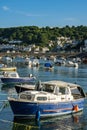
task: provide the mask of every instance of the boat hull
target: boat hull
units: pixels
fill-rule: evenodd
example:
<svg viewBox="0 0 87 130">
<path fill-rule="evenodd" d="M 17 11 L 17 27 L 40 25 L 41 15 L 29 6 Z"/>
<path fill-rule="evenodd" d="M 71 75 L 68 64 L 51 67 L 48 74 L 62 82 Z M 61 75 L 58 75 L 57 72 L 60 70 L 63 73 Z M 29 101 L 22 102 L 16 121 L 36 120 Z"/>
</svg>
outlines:
<svg viewBox="0 0 87 130">
<path fill-rule="evenodd" d="M 9 68 L 5 67 L 1 67 L 3 68 L 0 68 L 0 71 L 16 71 L 18 69 L 15 67 L 7 67 Z"/>
<path fill-rule="evenodd" d="M 48 117 L 59 116 L 69 114 L 75 113 L 80 111 L 83 110 L 84 103 L 84 99 L 82 99 L 71 101 L 65 102 L 49 103 L 36 103 L 21 101 L 13 100 L 9 99 L 9 102 L 11 107 L 14 114 L 14 116 L 19 117 L 31 117 L 31 118 L 35 117 L 37 112 L 40 111 L 40 117 L 43 118 Z M 77 105 L 78 109 L 74 109 Z"/>
<path fill-rule="evenodd" d="M 15 83 L 30 83 L 35 81 L 35 78 L 11 78 L 5 77 L 7 78 L 2 77 L 1 80 L 2 82 L 6 84 Z"/>
</svg>

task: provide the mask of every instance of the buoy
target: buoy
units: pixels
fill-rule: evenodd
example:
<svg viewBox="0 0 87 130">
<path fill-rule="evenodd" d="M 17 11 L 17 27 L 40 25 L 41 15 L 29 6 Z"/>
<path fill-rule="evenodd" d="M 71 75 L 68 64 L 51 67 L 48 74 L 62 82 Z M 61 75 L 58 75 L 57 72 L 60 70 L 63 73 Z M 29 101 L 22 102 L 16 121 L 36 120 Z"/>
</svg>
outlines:
<svg viewBox="0 0 87 130">
<path fill-rule="evenodd" d="M 75 105 L 73 108 L 73 110 L 77 112 L 79 110 L 78 105 Z"/>
<path fill-rule="evenodd" d="M 37 110 L 36 113 L 36 118 L 34 119 L 39 120 L 40 120 L 40 110 Z"/>
</svg>

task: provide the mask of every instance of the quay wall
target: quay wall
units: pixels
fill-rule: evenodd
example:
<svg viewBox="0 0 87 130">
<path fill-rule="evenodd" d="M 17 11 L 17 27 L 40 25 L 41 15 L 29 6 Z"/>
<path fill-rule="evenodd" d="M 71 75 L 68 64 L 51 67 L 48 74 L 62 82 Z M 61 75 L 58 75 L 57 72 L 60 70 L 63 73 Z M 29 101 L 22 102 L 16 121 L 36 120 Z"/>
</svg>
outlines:
<svg viewBox="0 0 87 130">
<path fill-rule="evenodd" d="M 65 57 L 65 58 L 69 56 L 75 56 L 80 53 L 62 53 L 56 52 L 42 53 L 35 53 L 31 52 L 33 53 L 25 52 L 16 52 L 14 53 L 10 52 L 11 53 L 2 52 L 4 53 L 0 52 L 0 57 L 5 56 L 15 57 L 18 56 L 22 56 L 26 57 L 27 56 L 32 57 L 30 56 L 38 57 L 42 57 L 43 56 L 48 57 L 52 56 Z"/>
<path fill-rule="evenodd" d="M 18 52 L 14 53 L 10 52 L 11 53 L 4 53 L 6 52 L 2 53 L 0 51 L 0 58 L 1 60 L 3 56 L 11 57 L 13 59 L 18 56 L 21 57 L 27 57 L 25 58 L 30 57 L 39 58 L 37 59 L 45 57 L 49 59 L 53 59 L 54 61 L 54 58 L 58 58 L 62 57 L 66 59 L 68 58 L 72 58 L 79 57 L 81 60 L 81 62 L 87 64 L 87 52 L 79 53 L 68 53 L 70 52 L 66 53 L 57 53 L 59 52 L 55 53 L 54 52 L 44 53 L 35 53 L 31 52 L 33 53 L 23 52 Z M 3 63 L 1 61 L 0 59 L 0 63 Z"/>
</svg>

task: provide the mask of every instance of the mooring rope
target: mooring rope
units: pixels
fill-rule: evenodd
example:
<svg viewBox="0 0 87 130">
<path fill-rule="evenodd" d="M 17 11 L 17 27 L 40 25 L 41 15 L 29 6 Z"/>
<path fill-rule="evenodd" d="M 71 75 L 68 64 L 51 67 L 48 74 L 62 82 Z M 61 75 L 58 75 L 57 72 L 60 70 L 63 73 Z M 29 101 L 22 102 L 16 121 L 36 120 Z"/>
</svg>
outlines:
<svg viewBox="0 0 87 130">
<path fill-rule="evenodd" d="M 5 108 L 10 105 L 9 104 L 9 103 L 6 99 L 5 102 L 4 100 L 0 109 L 0 112 Z"/>
</svg>

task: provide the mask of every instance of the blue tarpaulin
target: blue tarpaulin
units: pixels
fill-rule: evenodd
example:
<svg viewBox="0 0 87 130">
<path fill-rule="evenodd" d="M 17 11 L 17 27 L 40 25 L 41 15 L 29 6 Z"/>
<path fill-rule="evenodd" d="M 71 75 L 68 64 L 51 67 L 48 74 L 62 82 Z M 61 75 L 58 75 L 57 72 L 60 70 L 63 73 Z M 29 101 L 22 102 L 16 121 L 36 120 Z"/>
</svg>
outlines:
<svg viewBox="0 0 87 130">
<path fill-rule="evenodd" d="M 45 65 L 43 66 L 48 67 L 52 67 L 51 63 L 45 63 Z"/>
</svg>

